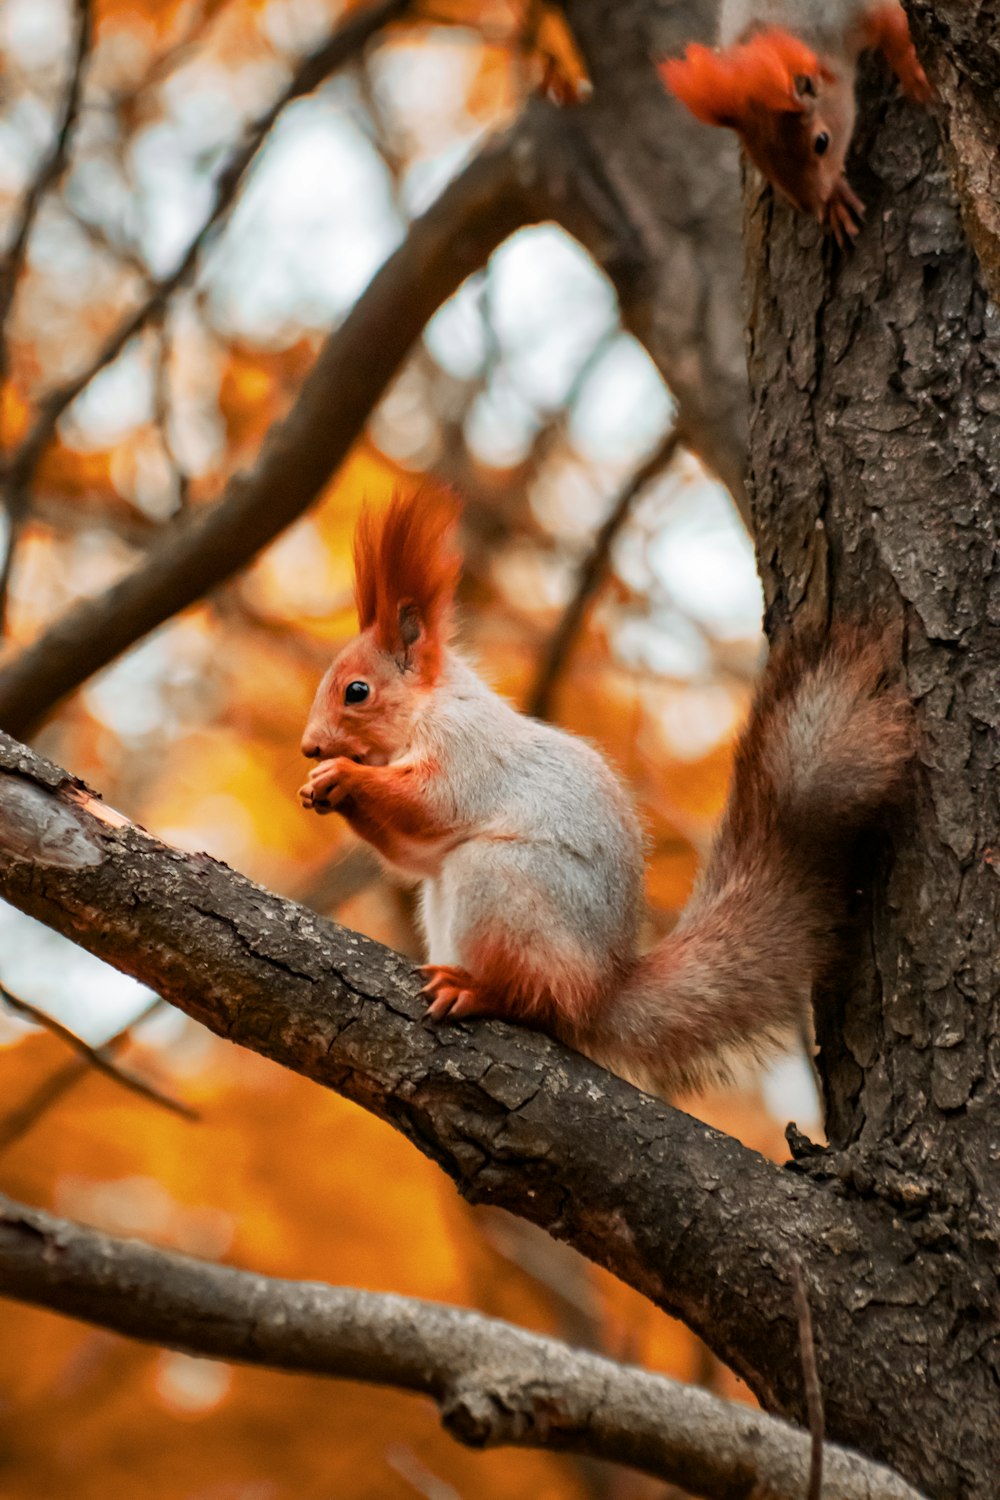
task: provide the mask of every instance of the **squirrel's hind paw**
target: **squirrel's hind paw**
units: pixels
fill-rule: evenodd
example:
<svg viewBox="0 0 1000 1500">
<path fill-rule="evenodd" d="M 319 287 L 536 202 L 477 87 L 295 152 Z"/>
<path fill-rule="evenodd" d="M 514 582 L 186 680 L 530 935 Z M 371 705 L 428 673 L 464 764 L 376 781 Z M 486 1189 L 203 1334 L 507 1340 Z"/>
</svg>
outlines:
<svg viewBox="0 0 1000 1500">
<path fill-rule="evenodd" d="M 427 980 L 421 991 L 430 1001 L 427 1012 L 428 1019 L 435 1021 L 452 1021 L 478 1016 L 494 1016 L 498 1013 L 495 1003 L 480 984 L 463 968 L 456 966 L 424 965 L 418 970 Z"/>
</svg>

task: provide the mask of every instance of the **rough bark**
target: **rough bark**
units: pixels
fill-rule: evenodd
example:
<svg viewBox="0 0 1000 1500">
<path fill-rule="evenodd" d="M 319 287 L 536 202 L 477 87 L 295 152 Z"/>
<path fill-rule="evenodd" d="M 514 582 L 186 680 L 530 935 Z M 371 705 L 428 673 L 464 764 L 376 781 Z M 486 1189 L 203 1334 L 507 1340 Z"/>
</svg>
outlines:
<svg viewBox="0 0 1000 1500">
<path fill-rule="evenodd" d="M 994 3 L 969 4 L 969 0 L 909 0 L 907 7 L 920 51 L 938 92 L 949 146 L 949 158 L 968 236 L 979 258 L 984 279 L 995 301 L 1000 299 L 1000 107 L 1000 13 Z"/>
<path fill-rule="evenodd" d="M 889 95 L 885 74 L 874 63 L 865 71 L 862 118 L 848 174 L 868 204 L 867 223 L 847 256 L 754 183 L 748 196 L 747 261 L 750 299 L 751 477 L 757 546 L 771 633 L 819 616 L 875 618 L 899 641 L 921 722 L 921 748 L 911 804 L 892 833 L 892 852 L 869 851 L 886 884 L 840 984 L 822 997 L 817 1016 L 831 1150 L 800 1155 L 813 1174 L 836 1177 L 850 1202 L 896 1213 L 939 1266 L 937 1286 L 898 1288 L 901 1342 L 887 1359 L 885 1379 L 894 1384 L 904 1362 L 922 1373 L 923 1393 L 881 1426 L 857 1427 L 853 1440 L 891 1462 L 906 1449 L 909 1472 L 935 1494 L 952 1497 L 993 1496 L 1000 1460 L 995 1416 L 1000 1375 L 1000 1228 L 997 928 L 998 726 L 1000 722 L 1000 576 L 997 571 L 997 493 L 1000 488 L 1000 312 L 988 299 L 961 224 L 934 116 Z"/>
<path fill-rule="evenodd" d="M 753 1410 L 635 1367 L 625 1366 L 464 1309 L 381 1293 L 282 1280 L 212 1264 L 109 1235 L 21 1206 L 0 1195 L 0 1292 L 139 1338 L 198 1355 L 387 1385 L 431 1396 L 452 1436 L 476 1448 L 511 1444 L 560 1450 L 629 1465 L 714 1500 L 800 1500 L 809 1477 L 810 1443 L 801 1431 Z M 842 1448 L 825 1445 L 826 1494 L 839 1500 L 920 1500 L 918 1493 L 896 1476 Z"/>
<path fill-rule="evenodd" d="M 947 1295 L 953 1268 L 881 1200 L 846 1202 L 839 1189 L 775 1167 L 736 1142 L 651 1098 L 538 1034 L 492 1022 L 435 1029 L 424 1022 L 418 975 L 396 955 L 261 889 L 207 857 L 171 851 L 94 800 L 60 771 L 3 736 L 0 740 L 0 895 L 154 988 L 215 1031 L 341 1092 L 388 1121 L 446 1170 L 469 1201 L 497 1204 L 538 1223 L 688 1322 L 747 1379 L 769 1410 L 802 1419 L 804 1410 L 793 1287 L 795 1258 L 807 1280 L 830 1438 L 854 1447 L 857 1432 L 876 1456 L 891 1445 L 899 1472 L 918 1485 L 925 1444 L 920 1427 L 931 1413 L 939 1426 L 934 1438 L 954 1471 L 961 1448 L 951 1449 L 924 1358 L 903 1358 L 913 1327 L 910 1307 Z M 955 1440 L 987 1441 L 956 1417 Z M 931 1494 L 958 1494 L 958 1489 L 926 1486 Z"/>
</svg>

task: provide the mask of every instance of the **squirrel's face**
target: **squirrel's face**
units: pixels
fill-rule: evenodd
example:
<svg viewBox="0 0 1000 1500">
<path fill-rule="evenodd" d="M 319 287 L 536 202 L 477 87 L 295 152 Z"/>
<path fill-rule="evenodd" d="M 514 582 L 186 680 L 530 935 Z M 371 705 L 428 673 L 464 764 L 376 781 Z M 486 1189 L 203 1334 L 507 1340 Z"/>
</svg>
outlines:
<svg viewBox="0 0 1000 1500">
<path fill-rule="evenodd" d="M 318 686 L 302 740 L 302 753 L 309 758 L 326 759 L 342 756 L 370 765 L 386 765 L 407 751 L 411 742 L 413 725 L 425 692 L 418 675 L 406 660 L 380 649 L 370 630 L 362 633 L 338 655 Z"/>
<path fill-rule="evenodd" d="M 795 206 L 828 227 L 850 229 L 850 219 L 845 227 L 839 205 L 846 203 L 860 211 L 860 205 L 847 186 L 843 168 L 853 132 L 855 116 L 853 84 L 849 77 L 822 74 L 797 79 L 797 110 L 751 109 L 737 127 L 748 155 L 768 179 Z"/>
</svg>

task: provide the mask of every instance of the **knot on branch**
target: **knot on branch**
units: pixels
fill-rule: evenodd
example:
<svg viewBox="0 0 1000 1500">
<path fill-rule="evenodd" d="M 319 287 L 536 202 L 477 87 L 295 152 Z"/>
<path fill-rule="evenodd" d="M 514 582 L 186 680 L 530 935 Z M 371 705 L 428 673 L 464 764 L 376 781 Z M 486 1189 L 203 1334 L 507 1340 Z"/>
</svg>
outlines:
<svg viewBox="0 0 1000 1500">
<path fill-rule="evenodd" d="M 473 1372 L 449 1389 L 441 1403 L 442 1424 L 450 1434 L 469 1447 L 484 1448 L 508 1443 L 519 1444 L 530 1438 L 534 1443 L 545 1443 L 553 1432 L 573 1426 L 549 1382 L 514 1376 L 500 1376 L 486 1372 Z"/>
</svg>

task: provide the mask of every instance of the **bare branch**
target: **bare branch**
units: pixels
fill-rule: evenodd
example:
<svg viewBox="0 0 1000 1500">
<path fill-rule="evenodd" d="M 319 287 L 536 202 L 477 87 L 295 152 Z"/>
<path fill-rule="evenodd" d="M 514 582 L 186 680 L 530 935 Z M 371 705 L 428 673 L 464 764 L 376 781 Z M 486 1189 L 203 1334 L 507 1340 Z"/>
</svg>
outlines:
<svg viewBox="0 0 1000 1500">
<path fill-rule="evenodd" d="M 47 1030 L 75 1051 L 88 1067 L 105 1075 L 118 1084 L 148 1101 L 190 1120 L 197 1120 L 200 1116 L 191 1107 L 167 1094 L 128 1070 L 114 1063 L 107 1054 L 107 1046 L 94 1048 L 50 1015 L 11 993 L 4 985 L 0 984 L 0 998 L 8 1009 Z"/>
<path fill-rule="evenodd" d="M 170 365 L 172 344 L 168 317 L 165 313 L 160 323 L 153 363 L 153 421 L 158 433 L 161 451 L 173 474 L 176 487 L 176 507 L 179 512 L 185 509 L 189 498 L 190 478 L 177 453 L 170 430 L 173 415 L 170 385 Z"/>
<path fill-rule="evenodd" d="M 329 336 L 286 419 L 270 431 L 254 471 L 233 477 L 218 503 L 178 524 L 142 566 L 103 595 L 75 607 L 0 671 L 0 723 L 13 732 L 25 733 L 54 703 L 150 630 L 195 601 L 242 566 L 307 509 L 347 455 L 374 406 L 432 314 L 510 233 L 540 212 L 534 197 L 545 154 L 560 123 L 556 111 L 547 106 L 531 113 L 531 125 L 489 143 L 413 226 L 404 242 L 384 264 L 338 330 Z"/>
<path fill-rule="evenodd" d="M 461 1308 L 390 1295 L 264 1277 L 107 1235 L 0 1198 L 0 1292 L 130 1336 L 203 1356 L 386 1385 L 432 1397 L 451 1436 L 475 1448 L 511 1445 L 566 1451 L 629 1465 L 712 1500 L 732 1500 L 736 1495 L 766 1494 L 774 1500 L 801 1500 L 809 1466 L 809 1440 L 800 1430 L 769 1416 L 634 1367 L 628 1367 Z M 919 1500 L 918 1493 L 892 1472 L 832 1445 L 826 1451 L 829 1494 L 840 1500 Z"/>
<path fill-rule="evenodd" d="M 90 51 L 92 35 L 92 0 L 77 0 L 77 31 L 75 49 L 59 124 L 51 150 L 43 159 L 25 195 L 11 245 L 0 269 L 0 386 L 6 380 L 8 368 L 8 322 L 27 251 L 27 247 L 39 208 L 46 193 L 62 176 L 67 166 L 70 142 L 79 114 L 85 66 Z M 6 489 L 4 498 L 8 522 L 6 542 L 0 573 L 0 634 L 3 630 L 11 570 L 17 545 L 20 519 L 12 489 Z"/>
<path fill-rule="evenodd" d="M 881 1406 L 917 1398 L 925 1375 L 917 1362 L 899 1362 L 890 1391 L 883 1376 L 886 1341 L 905 1336 L 907 1311 L 895 1291 L 900 1273 L 916 1285 L 941 1274 L 941 1258 L 924 1249 L 894 1207 L 838 1197 L 639 1091 L 538 1033 L 492 1021 L 437 1028 L 427 1024 L 417 971 L 390 951 L 249 883 L 206 855 L 190 855 L 163 846 L 29 750 L 0 735 L 0 895 L 141 981 L 217 1033 L 342 1093 L 392 1124 L 448 1172 L 469 1200 L 503 1206 L 567 1241 L 696 1329 L 747 1381 L 771 1410 L 798 1416 L 802 1409 L 797 1323 L 788 1299 L 787 1265 L 794 1255 L 809 1269 L 815 1319 L 829 1348 L 848 1340 L 852 1358 L 826 1371 L 826 1419 L 831 1436 L 848 1443 L 856 1427 L 887 1421 Z M 859 1277 L 880 1314 L 867 1338 L 853 1316 Z"/>
<path fill-rule="evenodd" d="M 681 428 L 675 426 L 634 474 L 619 495 L 595 537 L 592 547 L 579 573 L 576 587 L 550 643 L 529 698 L 527 713 L 544 720 L 550 716 L 554 691 L 573 648 L 590 604 L 605 578 L 613 545 L 627 519 L 635 501 L 649 483 L 670 464 L 682 440 Z"/>
<path fill-rule="evenodd" d="M 40 1083 L 26 1101 L 0 1121 L 0 1153 L 8 1149 L 24 1136 L 57 1103 L 93 1071 L 88 1057 L 77 1057 L 55 1071 Z M 107 1061 L 132 1037 L 135 1030 L 150 1016 L 160 1009 L 164 1003 L 160 997 L 155 997 L 139 1014 L 94 1050 Z"/>
<path fill-rule="evenodd" d="M 811 1440 L 809 1478 L 806 1500 L 821 1500 L 823 1484 L 824 1442 L 824 1418 L 822 1394 L 817 1365 L 811 1313 L 803 1270 L 800 1262 L 795 1258 L 792 1263 L 793 1293 L 799 1328 L 800 1353 L 804 1388 Z"/>
<path fill-rule="evenodd" d="M 7 322 L 24 262 L 28 244 L 39 208 L 45 195 L 60 179 L 67 166 L 70 142 L 78 119 L 85 67 L 90 50 L 92 34 L 92 0 L 76 0 L 77 25 L 76 40 L 59 123 L 51 149 L 43 158 L 24 196 L 10 246 L 0 269 L 0 384 L 6 379 L 8 363 L 7 352 Z"/>
<path fill-rule="evenodd" d="M 77 205 L 64 200 L 61 206 L 63 211 L 93 247 L 123 267 L 136 278 L 148 294 L 153 282 L 149 267 L 139 251 L 133 245 L 116 239 L 102 223 L 88 217 Z"/>
<path fill-rule="evenodd" d="M 283 92 L 249 127 L 216 179 L 213 200 L 209 213 L 171 273 L 153 282 L 144 301 L 118 324 L 89 363 L 80 373 L 51 391 L 41 400 L 35 423 L 7 464 L 4 477 L 6 502 L 13 526 L 8 551 L 16 542 L 16 530 L 23 521 L 29 490 L 39 461 L 54 436 L 59 418 L 97 374 L 116 359 L 128 343 L 151 322 L 161 317 L 171 296 L 194 275 L 208 241 L 224 224 L 234 206 L 245 175 L 281 113 L 291 102 L 313 91 L 329 75 L 358 53 L 377 32 L 406 12 L 412 0 L 379 0 L 375 3 L 354 13 L 318 48 L 303 60 Z"/>
</svg>

